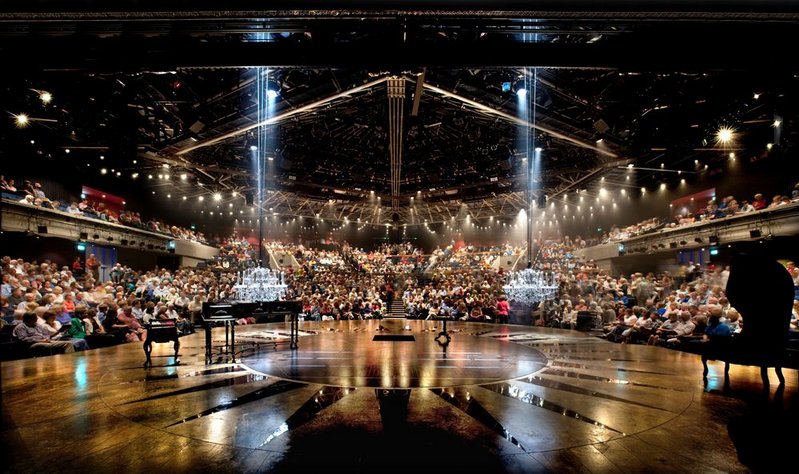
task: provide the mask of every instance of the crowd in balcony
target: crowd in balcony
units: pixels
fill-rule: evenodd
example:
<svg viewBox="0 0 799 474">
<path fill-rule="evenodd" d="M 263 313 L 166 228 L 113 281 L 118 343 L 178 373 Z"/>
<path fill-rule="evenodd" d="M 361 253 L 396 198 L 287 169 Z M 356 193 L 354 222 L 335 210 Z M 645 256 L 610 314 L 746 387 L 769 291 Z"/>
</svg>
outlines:
<svg viewBox="0 0 799 474">
<path fill-rule="evenodd" d="M 178 226 L 166 224 L 162 219 L 153 218 L 148 220 L 142 218 L 140 213 L 128 210 L 122 210 L 118 212 L 101 202 L 94 202 L 85 198 L 79 201 L 64 202 L 54 199 L 50 199 L 44 192 L 40 183 L 24 180 L 22 185 L 18 187 L 13 179 L 6 180 L 3 176 L 0 176 L 0 188 L 3 198 L 13 200 L 28 205 L 56 210 L 91 219 L 123 225 L 165 235 L 178 239 L 194 241 L 207 244 L 208 242 L 202 232 Z"/>
<path fill-rule="evenodd" d="M 728 195 L 719 201 L 715 198 L 708 200 L 707 204 L 697 212 L 693 213 L 685 211 L 679 213 L 669 222 L 656 218 L 650 218 L 634 224 L 622 227 L 614 226 L 600 238 L 600 242 L 605 243 L 622 241 L 629 238 L 662 229 L 673 229 L 687 226 L 700 222 L 706 222 L 754 212 L 773 209 L 799 201 L 799 183 L 788 193 L 775 195 L 769 200 L 761 193 L 756 193 L 751 200 L 738 200 L 734 195 Z"/>
</svg>

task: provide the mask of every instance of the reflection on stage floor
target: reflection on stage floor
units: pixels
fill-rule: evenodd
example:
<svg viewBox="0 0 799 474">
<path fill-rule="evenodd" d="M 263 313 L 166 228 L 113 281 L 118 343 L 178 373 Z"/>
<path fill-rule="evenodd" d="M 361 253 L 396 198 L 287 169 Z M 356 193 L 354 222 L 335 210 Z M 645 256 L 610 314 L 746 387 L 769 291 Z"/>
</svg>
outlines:
<svg viewBox="0 0 799 474">
<path fill-rule="evenodd" d="M 380 321 L 302 322 L 298 351 L 268 343 L 288 335 L 288 323 L 246 326 L 237 329 L 238 359 L 233 363 L 204 365 L 203 335 L 181 337 L 181 366 L 171 366 L 171 346 L 155 345 L 152 368 L 141 368 L 145 357 L 139 345 L 130 344 L 78 353 L 3 363 L 3 441 L 9 455 L 8 472 L 95 470 L 200 470 L 231 472 L 290 472 L 310 468 L 393 471 L 411 469 L 458 469 L 497 472 L 604 471 L 743 471 L 789 453 L 752 454 L 752 447 L 782 443 L 771 428 L 752 435 L 763 417 L 777 427 L 795 423 L 796 372 L 786 371 L 788 383 L 784 391 L 763 394 L 757 369 L 733 366 L 732 389 L 724 390 L 722 364 L 713 365 L 707 386 L 702 384 L 701 364 L 696 356 L 655 347 L 614 344 L 574 331 L 474 323 L 450 322 L 450 344 L 438 340 L 441 322 L 388 320 Z M 58 453 L 58 462 L 40 454 L 44 450 Z"/>
</svg>

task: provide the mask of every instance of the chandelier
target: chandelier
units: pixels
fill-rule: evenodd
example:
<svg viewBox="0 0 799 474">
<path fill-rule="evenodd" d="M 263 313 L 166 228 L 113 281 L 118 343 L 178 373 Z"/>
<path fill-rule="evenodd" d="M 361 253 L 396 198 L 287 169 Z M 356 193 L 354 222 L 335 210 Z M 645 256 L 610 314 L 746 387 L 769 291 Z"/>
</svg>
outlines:
<svg viewBox="0 0 799 474">
<path fill-rule="evenodd" d="M 274 271 L 264 268 L 259 267 L 248 269 L 242 272 L 238 272 L 238 284 L 234 285 L 237 300 L 247 302 L 276 301 L 284 296 L 287 286 L 284 280 L 284 272 Z"/>
<path fill-rule="evenodd" d="M 515 301 L 525 305 L 531 305 L 545 300 L 554 298 L 557 292 L 558 287 L 554 271 L 548 275 L 542 271 L 528 268 L 521 271 L 510 273 L 506 283 L 503 288 L 509 300 Z"/>
</svg>

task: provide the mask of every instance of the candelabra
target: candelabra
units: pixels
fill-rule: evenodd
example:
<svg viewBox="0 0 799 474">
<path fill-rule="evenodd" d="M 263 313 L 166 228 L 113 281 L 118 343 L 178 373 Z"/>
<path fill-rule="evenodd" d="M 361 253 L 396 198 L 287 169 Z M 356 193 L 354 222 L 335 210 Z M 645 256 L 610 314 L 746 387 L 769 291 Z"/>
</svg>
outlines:
<svg viewBox="0 0 799 474">
<path fill-rule="evenodd" d="M 283 297 L 286 291 L 285 277 L 283 272 L 276 271 L 272 271 L 266 268 L 257 267 L 249 269 L 238 273 L 238 284 L 234 285 L 237 300 L 246 302 L 275 301 Z"/>
<path fill-rule="evenodd" d="M 509 299 L 526 305 L 530 305 L 555 297 L 558 287 L 555 272 L 548 275 L 542 271 L 528 268 L 518 272 L 513 272 L 509 274 L 506 284 L 503 288 Z"/>
</svg>

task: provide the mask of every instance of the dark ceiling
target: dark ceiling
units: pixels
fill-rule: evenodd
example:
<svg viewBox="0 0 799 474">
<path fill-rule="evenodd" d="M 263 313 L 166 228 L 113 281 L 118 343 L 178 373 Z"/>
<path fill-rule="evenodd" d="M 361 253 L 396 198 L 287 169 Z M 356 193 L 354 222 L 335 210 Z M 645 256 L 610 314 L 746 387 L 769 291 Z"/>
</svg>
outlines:
<svg viewBox="0 0 799 474">
<path fill-rule="evenodd" d="M 279 91 L 271 116 L 284 117 L 266 128 L 269 204 L 286 214 L 311 215 L 327 211 L 333 217 L 362 216 L 377 195 L 390 207 L 392 174 L 390 163 L 388 77 L 404 80 L 402 112 L 398 209 L 388 210 L 382 218 L 413 221 L 411 197 L 439 207 L 431 220 L 453 213 L 453 205 L 483 203 L 508 214 L 518 209 L 518 196 L 525 186 L 525 150 L 518 139 L 523 128 L 515 91 L 501 88 L 537 74 L 535 146 L 542 147 L 542 174 L 535 186 L 551 196 L 587 185 L 632 163 L 642 169 L 633 185 L 651 185 L 667 179 L 656 168 L 692 172 L 732 151 L 757 157 L 770 142 L 770 153 L 787 153 L 796 146 L 797 55 L 779 53 L 783 44 L 799 44 L 794 3 L 782 9 L 767 3 L 759 12 L 746 14 L 711 7 L 701 14 L 678 10 L 658 14 L 550 13 L 534 20 L 513 9 L 502 14 L 407 11 L 391 14 L 375 11 L 357 19 L 350 11 L 285 11 L 268 18 L 206 11 L 189 20 L 185 12 L 131 13 L 0 14 L 0 51 L 17 74 L 3 77 L 2 103 L 9 119 L 2 124 L 5 153 L 30 148 L 14 130 L 13 115 L 24 112 L 34 118 L 23 140 L 35 135 L 37 152 L 51 154 L 71 147 L 74 157 L 104 154 L 107 164 L 128 174 L 153 175 L 153 184 L 190 197 L 217 192 L 247 197 L 255 188 L 251 147 L 256 141 L 257 104 L 255 76 L 260 70 Z M 725 124 L 736 128 L 736 144 L 719 147 L 712 141 L 717 129 Z M 41 104 L 38 91 L 51 92 L 53 103 Z M 416 105 L 417 80 L 425 86 Z M 337 210 L 322 211 L 332 201 Z"/>
</svg>

